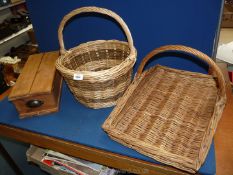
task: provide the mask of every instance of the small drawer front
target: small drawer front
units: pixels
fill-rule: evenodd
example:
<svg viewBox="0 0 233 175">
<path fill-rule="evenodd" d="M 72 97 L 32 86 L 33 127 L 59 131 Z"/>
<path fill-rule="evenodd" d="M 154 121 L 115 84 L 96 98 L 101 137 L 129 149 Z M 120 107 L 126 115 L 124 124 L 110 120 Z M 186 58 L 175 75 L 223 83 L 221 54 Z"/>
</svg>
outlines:
<svg viewBox="0 0 233 175">
<path fill-rule="evenodd" d="M 55 97 L 54 94 L 47 94 L 45 95 L 39 95 L 37 96 L 20 99 L 18 99 L 14 101 L 13 102 L 18 112 L 19 112 L 20 118 L 22 118 L 30 116 L 46 114 L 52 112 L 54 112 L 58 110 L 58 101 Z"/>
</svg>

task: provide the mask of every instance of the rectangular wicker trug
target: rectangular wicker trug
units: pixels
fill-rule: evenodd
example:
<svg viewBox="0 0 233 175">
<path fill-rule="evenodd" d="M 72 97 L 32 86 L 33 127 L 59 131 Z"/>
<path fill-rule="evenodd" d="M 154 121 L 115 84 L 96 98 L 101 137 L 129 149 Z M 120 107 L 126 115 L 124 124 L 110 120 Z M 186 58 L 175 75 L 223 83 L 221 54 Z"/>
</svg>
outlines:
<svg viewBox="0 0 233 175">
<path fill-rule="evenodd" d="M 211 59 L 207 56 L 196 50 L 183 46 L 164 46 L 151 53 L 143 60 L 136 77 L 124 95 L 118 102 L 115 108 L 103 125 L 103 129 L 108 133 L 111 138 L 143 154 L 153 158 L 158 161 L 192 173 L 196 172 L 204 162 L 211 144 L 212 139 L 226 102 L 225 86 L 223 77 L 219 69 Z M 156 54 L 166 51 L 180 51 L 193 54 L 209 63 L 215 74 L 217 75 L 218 81 L 215 80 L 212 75 L 208 75 L 180 70 L 159 66 L 147 70 L 142 73 L 143 68 L 147 61 Z"/>
</svg>

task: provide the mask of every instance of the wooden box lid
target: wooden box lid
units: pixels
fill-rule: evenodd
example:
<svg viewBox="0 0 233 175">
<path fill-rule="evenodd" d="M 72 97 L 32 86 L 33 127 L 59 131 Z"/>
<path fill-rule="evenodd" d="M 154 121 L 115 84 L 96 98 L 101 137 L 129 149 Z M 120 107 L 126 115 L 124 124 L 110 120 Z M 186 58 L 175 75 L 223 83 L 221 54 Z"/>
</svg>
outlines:
<svg viewBox="0 0 233 175">
<path fill-rule="evenodd" d="M 51 93 L 53 89 L 53 83 L 55 76 L 56 70 L 55 66 L 55 62 L 59 55 L 59 52 L 55 51 L 56 52 L 50 52 L 31 55 L 28 59 L 22 71 L 22 72 L 18 78 L 16 83 L 13 88 L 9 96 L 9 100 L 14 100 L 34 95 L 47 94 Z"/>
</svg>

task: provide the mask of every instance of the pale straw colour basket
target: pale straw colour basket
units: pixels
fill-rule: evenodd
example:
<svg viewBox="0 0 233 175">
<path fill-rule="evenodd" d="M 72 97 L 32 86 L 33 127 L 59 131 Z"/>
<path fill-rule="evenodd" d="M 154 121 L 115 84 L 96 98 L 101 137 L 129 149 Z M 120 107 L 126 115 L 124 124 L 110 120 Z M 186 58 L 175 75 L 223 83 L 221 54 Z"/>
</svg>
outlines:
<svg viewBox="0 0 233 175">
<path fill-rule="evenodd" d="M 218 122 L 221 116 L 226 102 L 225 83 L 222 73 L 215 63 L 206 55 L 196 50 L 189 47 L 177 45 L 167 45 L 154 50 L 145 57 L 142 62 L 132 83 L 124 94 L 119 100 L 113 111 L 104 123 L 102 127 L 109 135 L 113 139 L 122 144 L 134 149 L 139 152 L 161 162 L 192 173 L 196 172 L 204 162 L 211 144 Z M 158 54 L 171 51 L 174 52 L 181 52 L 198 58 L 208 63 L 213 75 L 209 75 L 174 69 L 158 65 L 142 72 L 145 65 L 152 57 Z"/>
<path fill-rule="evenodd" d="M 98 108 L 109 107 L 115 105 L 118 98 L 121 97 L 131 82 L 132 69 L 135 62 L 137 53 L 135 48 L 134 48 L 132 36 L 125 22 L 115 13 L 107 9 L 95 7 L 83 7 L 70 12 L 64 17 L 61 22 L 59 27 L 58 34 L 61 55 L 56 62 L 56 67 L 60 72 L 77 100 L 88 107 L 93 108 Z M 66 23 L 73 17 L 82 13 L 97 13 L 111 17 L 120 25 L 125 33 L 128 42 L 113 40 L 100 40 L 84 43 L 72 49 L 66 50 L 64 46 L 63 35 L 63 29 Z"/>
</svg>

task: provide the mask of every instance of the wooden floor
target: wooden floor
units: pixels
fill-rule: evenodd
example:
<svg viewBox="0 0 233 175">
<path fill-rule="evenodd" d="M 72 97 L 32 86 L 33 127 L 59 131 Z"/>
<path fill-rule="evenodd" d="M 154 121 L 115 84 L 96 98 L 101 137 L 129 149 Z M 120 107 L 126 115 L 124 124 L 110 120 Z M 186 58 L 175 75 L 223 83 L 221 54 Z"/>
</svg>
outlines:
<svg viewBox="0 0 233 175">
<path fill-rule="evenodd" d="M 214 138 L 216 155 L 217 171 L 217 175 L 233 175 L 233 97 L 230 84 L 229 83 L 229 78 L 226 71 L 226 66 L 223 62 L 218 64 L 222 70 L 225 77 L 227 88 L 227 95 L 228 101 L 221 119 L 218 125 L 216 133 Z"/>
<path fill-rule="evenodd" d="M 226 108 L 222 117 L 219 123 L 215 136 L 214 140 L 215 142 L 216 158 L 217 168 L 217 175 L 233 175 L 233 99 L 231 95 L 231 98 L 227 99 L 229 100 L 227 104 Z"/>
<path fill-rule="evenodd" d="M 231 91 L 228 85 L 228 102 L 222 117 L 218 125 L 218 127 L 216 132 L 214 141 L 215 141 L 216 156 L 217 168 L 217 175 L 233 175 L 233 99 Z M 219 45 L 224 44 L 226 44 L 233 41 L 233 28 L 222 28 L 220 33 L 219 44 Z M 227 75 L 226 69 L 224 64 L 219 65 L 225 75 L 226 83 L 229 84 L 229 79 Z"/>
</svg>

